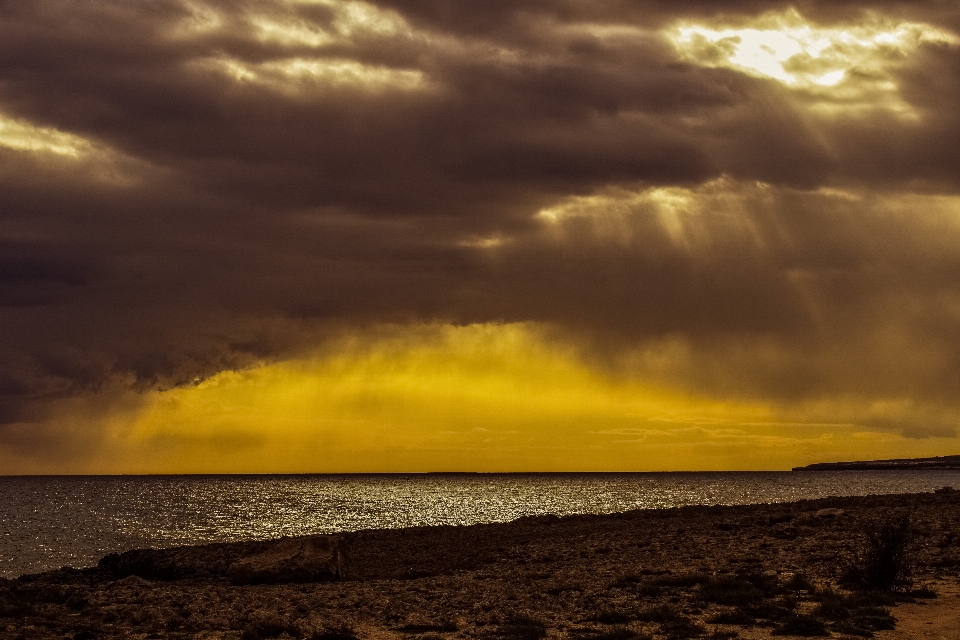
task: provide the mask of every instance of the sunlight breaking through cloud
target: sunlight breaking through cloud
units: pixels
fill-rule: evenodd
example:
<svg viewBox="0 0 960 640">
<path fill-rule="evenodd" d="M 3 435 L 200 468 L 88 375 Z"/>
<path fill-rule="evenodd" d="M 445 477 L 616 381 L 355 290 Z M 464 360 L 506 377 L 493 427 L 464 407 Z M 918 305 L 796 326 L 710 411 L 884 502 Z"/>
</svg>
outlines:
<svg viewBox="0 0 960 640">
<path fill-rule="evenodd" d="M 745 25 L 722 27 L 685 23 L 678 24 L 667 34 L 685 59 L 701 66 L 729 68 L 759 77 L 777 80 L 793 89 L 809 93 L 816 103 L 834 102 L 849 107 L 876 106 L 907 116 L 913 115 L 901 99 L 893 71 L 925 44 L 960 45 L 960 39 L 956 34 L 922 23 L 904 22 L 873 16 L 865 22 L 854 25 L 821 27 L 810 23 L 794 8 L 782 13 L 768 13 Z"/>
<path fill-rule="evenodd" d="M 293 13 L 289 15 L 252 15 L 247 19 L 260 40 L 276 42 L 285 46 L 297 46 L 318 47 L 366 35 L 391 36 L 408 29 L 406 23 L 399 15 L 364 2 L 316 1 L 292 0 L 285 4 L 295 10 L 298 6 L 318 6 L 331 10 L 332 18 L 328 24 L 322 25 Z"/>
<path fill-rule="evenodd" d="M 92 148 L 91 143 L 81 137 L 51 128 L 38 126 L 19 120 L 9 118 L 0 114 L 0 146 L 20 151 L 51 153 L 63 156 L 78 157 Z"/>
<path fill-rule="evenodd" d="M 353 87 L 370 91 L 389 90 L 411 91 L 423 88 L 424 76 L 420 70 L 396 69 L 382 66 L 368 65 L 352 60 L 321 58 L 317 59 L 293 58 L 257 64 L 252 64 L 228 58 L 202 60 L 197 66 L 223 74 L 241 83 L 253 83 L 280 92 L 300 92 L 320 88 Z"/>
<path fill-rule="evenodd" d="M 265 55 L 251 56 L 248 48 L 233 49 L 229 47 L 187 61 L 184 67 L 223 75 L 237 82 L 258 85 L 282 94 L 303 94 L 317 88 L 350 87 L 377 90 L 383 89 L 410 90 L 420 88 L 425 74 L 420 70 L 378 63 L 369 59 L 356 59 L 351 51 L 360 42 L 395 38 L 411 31 L 402 17 L 395 13 L 364 2 L 344 2 L 336 0 L 287 0 L 272 6 L 255 5 L 227 17 L 218 7 L 200 2 L 188 2 L 183 5 L 188 13 L 171 32 L 174 39 L 200 39 L 214 36 L 230 36 L 254 46 L 264 47 Z"/>
<path fill-rule="evenodd" d="M 655 187 L 632 190 L 624 188 L 612 188 L 593 195 L 571 197 L 538 213 L 538 218 L 548 225 L 557 225 L 562 230 L 563 224 L 578 219 L 585 222 L 600 236 L 607 240 L 628 242 L 633 240 L 636 230 L 633 221 L 640 217 L 654 219 L 675 245 L 690 250 L 699 242 L 708 238 L 697 231 L 706 217 L 721 218 L 731 222 L 739 218 L 734 212 L 748 201 L 764 200 L 770 192 L 770 185 L 760 182 L 749 184 L 739 183 L 727 177 L 721 177 L 694 188 L 682 187 Z"/>
</svg>

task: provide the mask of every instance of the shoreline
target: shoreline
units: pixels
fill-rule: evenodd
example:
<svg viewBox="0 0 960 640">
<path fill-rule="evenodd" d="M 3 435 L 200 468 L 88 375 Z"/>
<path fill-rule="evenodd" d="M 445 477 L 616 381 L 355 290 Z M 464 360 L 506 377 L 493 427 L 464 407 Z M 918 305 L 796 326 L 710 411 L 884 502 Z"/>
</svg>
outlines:
<svg viewBox="0 0 960 640">
<path fill-rule="evenodd" d="M 90 567 L 105 554 L 140 547 L 164 547 L 225 541 L 260 540 L 279 536 L 407 526 L 504 522 L 526 515 L 546 512 L 567 515 L 698 504 L 727 504 L 776 502 L 828 496 L 926 492 L 945 485 L 960 486 L 960 471 L 850 472 L 827 473 L 761 472 L 606 474 L 359 476 L 295 476 L 117 477 L 7 478 L 0 482 L 0 499 L 7 507 L 7 531 L 0 541 L 0 577 L 11 578 L 67 566 Z M 390 502 L 393 494 L 406 496 L 401 502 Z"/>
<path fill-rule="evenodd" d="M 274 638 L 386 638 L 522 640 L 562 637 L 602 640 L 766 637 L 791 620 L 818 619 L 833 637 L 853 637 L 854 622 L 824 618 L 816 595 L 829 588 L 846 594 L 838 585 L 845 568 L 854 563 L 866 533 L 900 515 L 910 515 L 916 536 L 912 559 L 916 583 L 952 593 L 960 564 L 960 491 L 934 493 L 822 498 L 780 503 L 639 510 L 607 515 L 531 516 L 507 523 L 369 530 L 334 535 L 342 560 L 336 580 L 256 584 L 236 580 L 236 566 L 277 555 L 277 541 L 240 542 L 134 551 L 105 557 L 97 568 L 58 570 L 0 581 L 0 639 L 24 637 L 124 638 Z M 888 634 L 889 619 L 877 614 L 871 634 Z M 897 599 L 869 605 L 896 617 Z M 323 560 L 321 549 L 298 547 L 299 556 Z M 297 577 L 309 580 L 330 578 L 321 572 Z M 282 539 L 300 542 L 321 536 Z"/>
</svg>

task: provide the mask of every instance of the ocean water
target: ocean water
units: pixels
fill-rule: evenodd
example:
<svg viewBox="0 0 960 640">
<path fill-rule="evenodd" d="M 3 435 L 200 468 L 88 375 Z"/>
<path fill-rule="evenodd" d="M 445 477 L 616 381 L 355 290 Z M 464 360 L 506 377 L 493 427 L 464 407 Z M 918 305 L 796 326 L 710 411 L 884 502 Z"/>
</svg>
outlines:
<svg viewBox="0 0 960 640">
<path fill-rule="evenodd" d="M 509 521 L 525 515 L 550 514 L 609 513 L 641 508 L 663 508 L 696 504 L 742 504 L 789 501 L 837 495 L 927 492 L 941 486 L 960 487 L 960 471 L 841 471 L 837 472 L 778 472 L 571 474 L 495 474 L 223 476 L 87 476 L 0 477 L 0 576 L 9 577 L 67 566 L 92 566 L 105 554 L 140 547 L 156 547 L 366 529 L 445 524 L 454 525 Z"/>
</svg>

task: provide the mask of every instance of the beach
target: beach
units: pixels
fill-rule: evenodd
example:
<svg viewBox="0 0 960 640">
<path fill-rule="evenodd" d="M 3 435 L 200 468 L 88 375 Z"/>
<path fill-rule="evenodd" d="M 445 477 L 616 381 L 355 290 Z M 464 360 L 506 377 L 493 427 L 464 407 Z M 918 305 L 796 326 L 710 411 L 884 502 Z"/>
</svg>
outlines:
<svg viewBox="0 0 960 640">
<path fill-rule="evenodd" d="M 596 515 L 526 517 L 509 523 L 375 530 L 272 541 L 226 543 L 112 554 L 91 569 L 65 569 L 0 581 L 0 638 L 253 638 L 290 637 L 336 640 L 372 638 L 530 640 L 543 637 L 624 640 L 632 638 L 751 638 L 799 635 L 894 638 L 955 638 L 959 627 L 957 581 L 960 564 L 960 491 L 917 494 L 828 498 L 769 505 L 697 506 Z M 862 565 L 867 535 L 904 520 L 910 522 L 907 562 L 912 582 L 900 584 L 890 593 L 872 593 L 849 583 L 851 569 Z M 270 561 L 284 570 L 270 574 Z"/>
</svg>

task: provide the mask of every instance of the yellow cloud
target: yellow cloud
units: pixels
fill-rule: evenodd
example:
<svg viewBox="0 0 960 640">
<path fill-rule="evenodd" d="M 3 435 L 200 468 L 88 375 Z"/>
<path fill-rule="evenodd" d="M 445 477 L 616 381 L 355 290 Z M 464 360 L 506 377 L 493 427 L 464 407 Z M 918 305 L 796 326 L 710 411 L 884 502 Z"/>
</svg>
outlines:
<svg viewBox="0 0 960 640">
<path fill-rule="evenodd" d="M 696 397 L 605 373 L 582 363 L 573 349 L 546 339 L 536 325 L 400 326 L 373 336 L 355 336 L 311 357 L 234 372 L 224 372 L 193 387 L 151 394 L 134 417 L 116 415 L 97 460 L 97 472 L 408 472 L 454 470 L 495 471 L 773 469 L 822 460 L 942 452 L 943 441 L 917 441 L 851 424 L 799 420 L 763 403 Z"/>
</svg>

